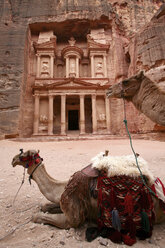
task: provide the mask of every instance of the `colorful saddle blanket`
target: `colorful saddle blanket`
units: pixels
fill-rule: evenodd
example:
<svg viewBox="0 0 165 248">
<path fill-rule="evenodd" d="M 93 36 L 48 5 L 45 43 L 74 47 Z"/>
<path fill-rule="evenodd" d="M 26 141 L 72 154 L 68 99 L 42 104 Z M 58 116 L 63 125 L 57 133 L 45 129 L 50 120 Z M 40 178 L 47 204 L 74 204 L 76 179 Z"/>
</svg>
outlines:
<svg viewBox="0 0 165 248">
<path fill-rule="evenodd" d="M 98 182 L 97 186 L 98 192 L 98 207 L 99 209 L 98 226 L 99 229 L 105 228 L 113 228 L 120 232 L 120 231 L 124 230 L 125 233 L 133 239 L 136 240 L 135 236 L 136 236 L 138 230 L 144 230 L 149 233 L 152 231 L 153 219 L 153 203 L 151 195 L 149 191 L 142 181 L 141 177 L 134 178 L 126 176 L 122 176 L 106 177 L 106 175 L 98 176 Z M 114 217 L 117 212 L 118 224 L 114 223 Z M 147 223 L 143 220 L 144 215 L 148 222 L 148 227 L 144 226 Z M 130 230 L 134 225 L 134 232 Z"/>
</svg>

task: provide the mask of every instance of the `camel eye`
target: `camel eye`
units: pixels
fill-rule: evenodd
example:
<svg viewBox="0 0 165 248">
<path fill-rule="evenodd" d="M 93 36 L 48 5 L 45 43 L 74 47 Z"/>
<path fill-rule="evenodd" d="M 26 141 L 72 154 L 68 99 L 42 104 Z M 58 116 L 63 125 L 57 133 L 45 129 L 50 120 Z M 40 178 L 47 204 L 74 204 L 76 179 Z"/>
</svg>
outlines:
<svg viewBox="0 0 165 248">
<path fill-rule="evenodd" d="M 122 82 L 124 86 L 128 85 L 128 80 L 125 80 Z"/>
</svg>

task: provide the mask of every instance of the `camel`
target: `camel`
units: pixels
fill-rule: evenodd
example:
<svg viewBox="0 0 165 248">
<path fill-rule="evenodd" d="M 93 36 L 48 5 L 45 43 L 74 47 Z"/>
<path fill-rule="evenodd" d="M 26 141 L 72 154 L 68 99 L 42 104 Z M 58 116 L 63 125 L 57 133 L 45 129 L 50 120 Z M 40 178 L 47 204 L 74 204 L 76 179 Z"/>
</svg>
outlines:
<svg viewBox="0 0 165 248">
<path fill-rule="evenodd" d="M 131 101 L 137 109 L 143 113 L 154 122 L 162 126 L 165 126 L 165 92 L 164 92 L 152 81 L 146 76 L 144 74 L 142 70 L 140 73 L 127 79 L 126 79 L 119 83 L 113 85 L 108 89 L 107 93 L 107 97 L 122 98 L 126 99 L 127 101 Z"/>
<path fill-rule="evenodd" d="M 59 181 L 52 178 L 47 172 L 38 151 L 33 150 L 29 150 L 25 152 L 22 151 L 13 158 L 12 162 L 12 166 L 20 165 L 27 169 L 27 172 L 30 176 L 37 184 L 42 194 L 51 202 L 43 206 L 42 209 L 44 213 L 40 213 L 33 216 L 33 221 L 36 223 L 50 224 L 63 229 L 74 228 L 78 227 L 84 223 L 84 222 L 89 220 L 97 223 L 98 212 L 97 201 L 97 196 L 94 196 L 89 190 L 89 185 L 93 183 L 97 179 L 96 174 L 95 176 L 96 171 L 92 172 L 94 175 L 94 177 L 84 175 L 83 170 L 75 173 L 71 178 L 69 182 L 71 182 L 70 184 L 66 181 Z M 159 206 L 159 201 L 154 196 L 154 207 L 156 214 L 156 221 L 161 222 L 165 220 L 165 216 L 163 212 Z M 83 180 L 78 180 L 83 173 Z M 67 191 L 69 187 L 69 195 Z M 83 192 L 80 191 L 83 189 Z"/>
</svg>

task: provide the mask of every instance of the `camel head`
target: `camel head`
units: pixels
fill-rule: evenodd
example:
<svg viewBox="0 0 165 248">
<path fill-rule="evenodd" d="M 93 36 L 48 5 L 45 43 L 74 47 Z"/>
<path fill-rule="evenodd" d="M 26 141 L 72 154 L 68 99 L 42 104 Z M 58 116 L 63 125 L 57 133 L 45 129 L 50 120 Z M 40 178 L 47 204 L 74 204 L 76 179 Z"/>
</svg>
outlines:
<svg viewBox="0 0 165 248">
<path fill-rule="evenodd" d="M 29 168 L 30 166 L 34 164 L 38 164 L 42 160 L 39 155 L 39 151 L 31 150 L 29 150 L 25 152 L 23 152 L 23 149 L 20 149 L 20 153 L 14 156 L 13 161 L 12 159 L 12 164 L 14 168 L 17 165 L 21 165 L 25 168 Z"/>
<path fill-rule="evenodd" d="M 118 83 L 113 85 L 108 89 L 107 93 L 107 97 L 122 98 L 124 97 L 125 98 L 128 100 L 132 98 L 136 93 L 139 89 L 143 78 L 144 78 L 144 74 L 142 70 L 140 73 L 136 75 L 122 81 Z"/>
</svg>

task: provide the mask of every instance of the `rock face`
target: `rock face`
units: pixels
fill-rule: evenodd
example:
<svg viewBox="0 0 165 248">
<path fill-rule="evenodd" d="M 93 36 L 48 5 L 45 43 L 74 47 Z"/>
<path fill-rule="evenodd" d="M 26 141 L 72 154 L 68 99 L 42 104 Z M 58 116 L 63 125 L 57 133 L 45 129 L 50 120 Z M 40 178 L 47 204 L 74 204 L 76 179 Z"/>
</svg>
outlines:
<svg viewBox="0 0 165 248">
<path fill-rule="evenodd" d="M 110 85 L 122 79 L 133 74 L 142 69 L 161 85 L 164 85 L 165 49 L 164 35 L 165 29 L 165 13 L 163 5 L 164 1 L 142 0 L 144 1 L 130 0 L 103 1 L 99 0 L 85 1 L 79 0 L 75 1 L 51 0 L 44 1 L 38 0 L 26 0 L 22 1 L 18 0 L 0 0 L 0 32 L 1 36 L 0 41 L 0 135 L 18 135 L 26 137 L 31 136 L 33 131 L 34 102 L 32 88 L 35 78 L 35 74 L 33 70 L 31 62 L 34 55 L 33 49 L 31 35 L 38 37 L 39 32 L 47 30 L 55 30 L 58 25 L 57 33 L 60 41 L 63 42 L 63 36 L 70 38 L 71 35 L 81 38 L 81 33 L 89 34 L 91 30 L 96 30 L 101 28 L 105 29 L 106 41 L 110 46 L 107 58 L 107 72 Z M 144 132 L 152 131 L 160 129 L 153 123 L 135 110 L 132 106 L 128 105 L 128 121 L 130 126 L 130 130 L 134 132 Z M 121 123 L 123 118 L 123 106 L 121 101 L 112 99 L 110 105 L 111 127 L 111 133 L 120 134 L 124 134 L 124 128 Z M 133 119 L 137 120 L 135 123 Z"/>
</svg>

